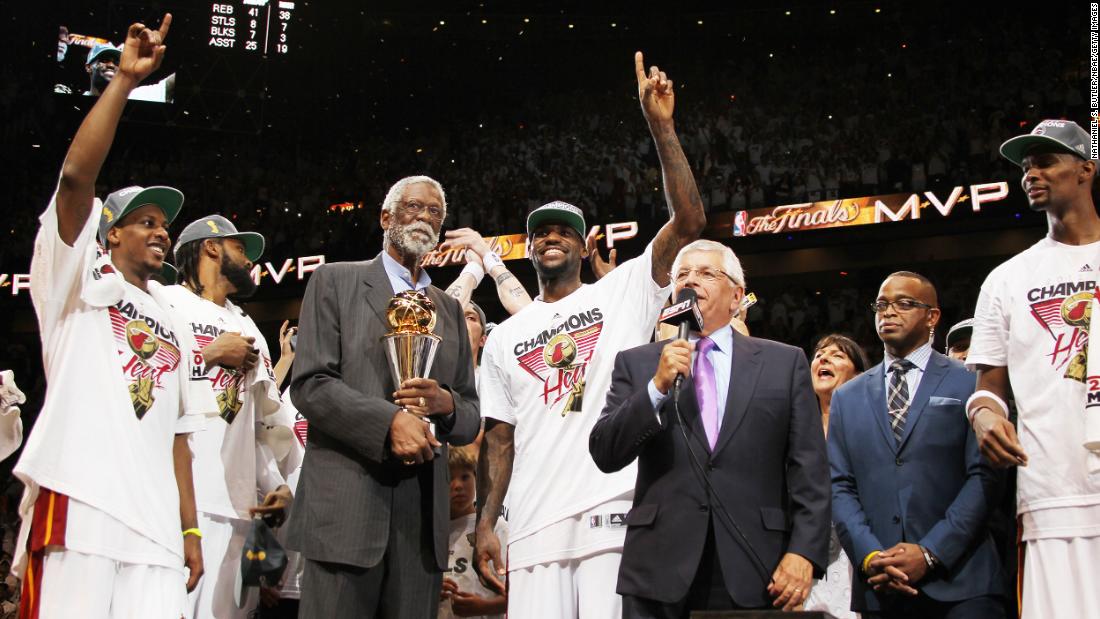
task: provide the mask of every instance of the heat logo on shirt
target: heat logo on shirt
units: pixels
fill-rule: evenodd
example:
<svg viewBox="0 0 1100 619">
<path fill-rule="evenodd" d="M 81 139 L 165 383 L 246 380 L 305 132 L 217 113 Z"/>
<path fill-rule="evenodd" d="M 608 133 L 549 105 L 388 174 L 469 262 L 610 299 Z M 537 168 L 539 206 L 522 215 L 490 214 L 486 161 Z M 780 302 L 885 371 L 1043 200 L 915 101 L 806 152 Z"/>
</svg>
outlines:
<svg viewBox="0 0 1100 619">
<path fill-rule="evenodd" d="M 518 364 L 535 379 L 543 383 L 543 399 L 545 405 L 552 406 L 566 398 L 561 415 L 582 410 L 585 381 L 585 370 L 592 357 L 602 330 L 602 312 L 598 308 L 568 317 L 559 328 L 544 331 L 537 337 L 517 345 L 514 350 Z"/>
<path fill-rule="evenodd" d="M 234 369 L 219 366 L 215 366 L 209 376 L 210 383 L 216 395 L 215 397 L 219 408 L 219 415 L 228 424 L 232 424 L 243 405 L 240 393 L 244 378 L 243 374 Z M 196 368 L 202 368 L 204 363 L 200 352 L 224 331 L 212 325 L 191 324 L 198 350 L 195 350 Z"/>
<path fill-rule="evenodd" d="M 305 447 L 307 443 L 308 433 L 308 422 L 300 412 L 297 412 L 295 416 L 295 421 L 293 425 L 293 432 L 303 447 Z"/>
<path fill-rule="evenodd" d="M 1047 355 L 1053 367 L 1059 370 L 1066 368 L 1062 377 L 1084 383 L 1087 372 L 1087 346 L 1092 303 L 1096 290 L 1096 281 L 1078 281 L 1030 289 L 1027 294 L 1032 315 L 1052 337 L 1053 347 Z"/>
<path fill-rule="evenodd" d="M 173 332 L 159 324 L 155 319 L 142 315 L 132 303 L 124 300 L 108 309 L 120 357 L 123 361 L 122 370 L 136 415 L 139 420 L 154 406 L 157 391 L 163 390 L 163 376 L 178 369 L 181 357 L 177 340 Z"/>
</svg>

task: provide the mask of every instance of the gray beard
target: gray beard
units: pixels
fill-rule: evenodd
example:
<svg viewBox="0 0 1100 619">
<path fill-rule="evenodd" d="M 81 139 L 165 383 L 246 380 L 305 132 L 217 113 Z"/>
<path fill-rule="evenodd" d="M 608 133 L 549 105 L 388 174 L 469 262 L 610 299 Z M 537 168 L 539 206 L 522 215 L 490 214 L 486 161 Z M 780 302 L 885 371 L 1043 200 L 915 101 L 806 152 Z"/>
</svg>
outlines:
<svg viewBox="0 0 1100 619">
<path fill-rule="evenodd" d="M 428 253 L 438 245 L 440 235 L 430 225 L 420 220 L 404 226 L 395 223 L 386 231 L 385 235 L 389 242 L 402 254 L 420 257 Z M 423 240 L 418 236 L 414 236 L 413 232 L 419 230 L 427 233 L 429 239 Z"/>
</svg>

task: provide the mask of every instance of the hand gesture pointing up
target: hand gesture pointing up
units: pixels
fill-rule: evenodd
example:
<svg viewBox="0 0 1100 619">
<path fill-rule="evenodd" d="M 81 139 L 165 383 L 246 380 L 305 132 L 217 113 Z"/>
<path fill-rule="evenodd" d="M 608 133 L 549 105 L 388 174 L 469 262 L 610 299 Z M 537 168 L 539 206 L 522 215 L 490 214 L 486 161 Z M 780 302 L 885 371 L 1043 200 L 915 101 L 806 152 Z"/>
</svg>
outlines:
<svg viewBox="0 0 1100 619">
<path fill-rule="evenodd" d="M 644 116 L 650 124 L 671 121 L 675 102 L 673 83 L 657 66 L 652 66 L 647 77 L 642 52 L 638 51 L 635 55 L 635 70 L 638 83 L 639 97 Z"/>
<path fill-rule="evenodd" d="M 169 30 L 172 19 L 171 14 L 165 14 L 161 24 L 159 30 L 153 30 L 140 23 L 134 23 L 129 27 L 119 63 L 118 73 L 129 76 L 136 83 L 141 81 L 156 70 L 161 65 L 166 49 L 164 42 Z"/>
</svg>

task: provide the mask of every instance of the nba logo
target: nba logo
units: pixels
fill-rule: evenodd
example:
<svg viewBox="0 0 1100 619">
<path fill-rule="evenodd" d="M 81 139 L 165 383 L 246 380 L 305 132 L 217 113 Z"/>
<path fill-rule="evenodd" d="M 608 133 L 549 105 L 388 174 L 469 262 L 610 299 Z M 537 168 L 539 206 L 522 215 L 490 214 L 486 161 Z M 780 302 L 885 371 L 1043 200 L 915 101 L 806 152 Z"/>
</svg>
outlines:
<svg viewBox="0 0 1100 619">
<path fill-rule="evenodd" d="M 746 236 L 747 212 L 743 210 L 736 213 L 733 224 L 733 236 L 738 237 Z"/>
</svg>

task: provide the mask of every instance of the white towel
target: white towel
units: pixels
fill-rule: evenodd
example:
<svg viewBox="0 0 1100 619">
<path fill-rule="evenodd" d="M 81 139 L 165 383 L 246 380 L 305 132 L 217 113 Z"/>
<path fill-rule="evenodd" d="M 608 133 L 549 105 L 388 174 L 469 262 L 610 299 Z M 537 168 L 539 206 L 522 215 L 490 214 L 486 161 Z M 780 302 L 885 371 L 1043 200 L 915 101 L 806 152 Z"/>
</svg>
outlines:
<svg viewBox="0 0 1100 619">
<path fill-rule="evenodd" d="M 26 399 L 24 395 L 15 383 L 13 371 L 9 370 L 0 371 L 0 460 L 7 458 L 21 446 L 23 437 L 23 429 L 19 405 L 25 403 Z"/>
</svg>

